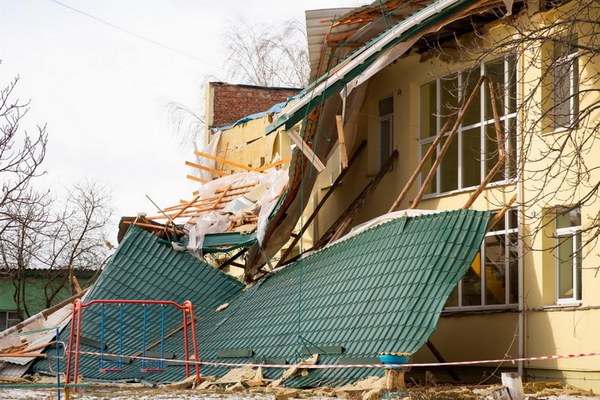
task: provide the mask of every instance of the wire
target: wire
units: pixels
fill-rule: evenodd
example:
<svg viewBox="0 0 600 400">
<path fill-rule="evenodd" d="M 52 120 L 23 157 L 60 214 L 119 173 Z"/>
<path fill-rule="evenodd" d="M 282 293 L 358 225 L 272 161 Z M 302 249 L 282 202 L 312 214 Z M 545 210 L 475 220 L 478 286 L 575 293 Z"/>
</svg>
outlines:
<svg viewBox="0 0 600 400">
<path fill-rule="evenodd" d="M 192 59 L 206 64 L 218 68 L 222 68 L 218 66 L 207 61 L 201 59 L 158 42 L 148 38 L 140 35 L 99 18 L 56 0 L 49 0 L 64 7 L 90 18 L 121 31 L 138 38 L 163 48 L 179 54 Z"/>
</svg>

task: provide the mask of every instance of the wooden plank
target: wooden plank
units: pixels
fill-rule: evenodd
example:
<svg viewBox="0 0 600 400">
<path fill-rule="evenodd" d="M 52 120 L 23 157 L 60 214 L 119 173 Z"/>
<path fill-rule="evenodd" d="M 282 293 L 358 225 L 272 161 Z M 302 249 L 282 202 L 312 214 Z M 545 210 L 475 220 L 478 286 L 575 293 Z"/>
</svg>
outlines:
<svg viewBox="0 0 600 400">
<path fill-rule="evenodd" d="M 375 190 L 384 177 L 391 168 L 393 163 L 398 158 L 398 150 L 394 150 L 384 165 L 376 176 L 365 188 L 347 209 L 338 220 L 339 221 L 338 225 L 332 234 L 331 238 L 327 243 L 332 243 L 344 235 L 358 212 L 362 207 L 368 198 Z"/>
<path fill-rule="evenodd" d="M 209 172 L 220 176 L 229 175 L 228 173 L 217 170 L 194 163 L 187 161 L 184 163 L 188 166 Z"/>
<path fill-rule="evenodd" d="M 336 179 L 325 195 L 321 200 L 313 212 L 301 228 L 301 232 L 305 232 L 316 217 L 327 200 L 339 185 L 352 166 L 366 147 L 367 142 L 363 140 L 349 161 L 348 167 L 342 170 L 340 174 Z M 276 268 L 283 264 L 295 246 L 301 238 L 301 235 L 297 235 L 293 240 L 289 247 L 288 247 L 276 266 Z"/>
<path fill-rule="evenodd" d="M 479 92 L 479 89 L 485 79 L 485 76 L 481 76 L 476 84 L 469 97 L 459 112 L 452 130 L 449 134 L 426 178 L 423 182 L 420 190 L 416 197 L 413 201 L 409 209 L 415 209 L 426 192 L 428 186 L 436 172 L 452 141 L 456 135 L 461 124 L 466 114 L 466 113 L 474 99 Z"/>
<path fill-rule="evenodd" d="M 186 178 L 193 180 L 197 182 L 204 183 L 208 183 L 209 181 L 190 175 L 187 175 Z"/>
<path fill-rule="evenodd" d="M 291 161 L 292 159 L 292 157 L 288 157 L 288 158 L 283 159 L 274 163 L 258 168 L 258 170 L 262 172 L 268 169 L 276 167 L 283 164 Z"/>
<path fill-rule="evenodd" d="M 336 120 L 338 136 L 339 146 L 340 144 L 341 164 L 342 168 L 347 168 L 348 164 L 348 156 L 346 147 L 342 115 L 336 115 Z"/>
<path fill-rule="evenodd" d="M 499 158 L 497 162 L 467 201 L 461 209 L 469 209 L 475 201 L 492 180 L 501 167 L 505 166 L 506 156 L 506 152 L 504 148 L 504 142 L 501 122 L 497 110 L 495 93 L 492 81 L 488 82 L 494 119 Z"/>
<path fill-rule="evenodd" d="M 323 163 L 316 155 L 306 142 L 302 139 L 295 128 L 290 128 L 292 129 L 287 130 L 288 135 L 303 153 L 309 161 L 315 168 L 319 173 L 325 169 L 325 165 Z"/>
<path fill-rule="evenodd" d="M 230 165 L 249 171 L 252 171 L 261 172 L 256 169 L 251 167 L 246 166 L 242 164 L 219 157 L 210 155 L 199 151 L 194 151 L 194 154 L 200 156 L 224 163 Z"/>
</svg>

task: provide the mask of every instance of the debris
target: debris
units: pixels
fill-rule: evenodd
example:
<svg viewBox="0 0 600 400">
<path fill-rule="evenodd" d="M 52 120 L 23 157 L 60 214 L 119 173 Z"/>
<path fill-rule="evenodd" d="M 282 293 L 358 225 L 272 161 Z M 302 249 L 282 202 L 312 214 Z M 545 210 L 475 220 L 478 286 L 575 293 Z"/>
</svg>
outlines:
<svg viewBox="0 0 600 400">
<path fill-rule="evenodd" d="M 222 310 L 227 308 L 228 306 L 229 308 L 229 303 L 225 303 L 221 305 L 214 311 L 217 312 L 222 311 Z"/>
<path fill-rule="evenodd" d="M 182 389 L 186 389 L 194 387 L 196 383 L 196 377 L 197 376 L 193 375 L 181 381 L 168 384 L 165 387 L 168 389 L 177 390 Z"/>
<path fill-rule="evenodd" d="M 215 384 L 237 383 L 243 381 L 251 380 L 255 378 L 256 372 L 252 367 L 246 366 L 245 367 L 232 369 L 225 375 L 216 381 L 215 380 Z"/>
<path fill-rule="evenodd" d="M 229 393 L 234 393 L 246 391 L 246 387 L 241 381 L 239 382 L 238 382 L 232 386 L 227 387 L 225 391 Z"/>
<path fill-rule="evenodd" d="M 304 365 L 313 365 L 317 364 L 319 355 L 318 354 L 314 354 L 309 358 L 301 360 L 298 364 L 287 370 L 283 373 L 282 377 L 284 380 L 288 378 L 300 375 L 304 376 L 308 374 L 308 370 L 300 368 L 299 366 Z"/>
</svg>

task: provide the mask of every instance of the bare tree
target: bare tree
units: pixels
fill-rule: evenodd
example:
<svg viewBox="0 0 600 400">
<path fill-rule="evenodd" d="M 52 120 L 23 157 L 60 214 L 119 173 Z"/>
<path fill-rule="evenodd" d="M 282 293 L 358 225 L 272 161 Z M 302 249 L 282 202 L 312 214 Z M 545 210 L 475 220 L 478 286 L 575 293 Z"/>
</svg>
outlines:
<svg viewBox="0 0 600 400">
<path fill-rule="evenodd" d="M 304 87 L 308 83 L 309 69 L 309 61 L 306 34 L 301 23 L 295 20 L 285 21 L 280 30 L 270 26 L 263 27 L 253 26 L 242 18 L 232 23 L 225 37 L 225 47 L 227 51 L 227 68 L 230 77 L 247 84 L 263 86 Z"/>
</svg>

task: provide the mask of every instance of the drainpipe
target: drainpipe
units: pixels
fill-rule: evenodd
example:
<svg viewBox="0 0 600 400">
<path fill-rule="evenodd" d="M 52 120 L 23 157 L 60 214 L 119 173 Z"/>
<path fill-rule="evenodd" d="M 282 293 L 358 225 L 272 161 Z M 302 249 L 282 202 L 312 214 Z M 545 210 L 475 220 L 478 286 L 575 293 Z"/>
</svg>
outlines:
<svg viewBox="0 0 600 400">
<path fill-rule="evenodd" d="M 524 293 L 524 275 L 523 244 L 524 226 L 525 218 L 523 172 L 524 168 L 523 145 L 522 141 L 523 111 L 521 110 L 516 117 L 520 119 L 518 122 L 517 137 L 515 142 L 519 148 L 516 154 L 517 160 L 514 161 L 517 163 L 517 190 L 518 218 L 518 241 L 521 245 L 518 248 L 518 347 L 518 356 L 520 359 L 524 358 Z M 522 44 L 518 64 L 517 77 L 519 84 L 516 89 L 521 92 L 516 94 L 518 99 L 522 99 L 524 91 L 523 74 L 524 68 L 524 47 Z M 519 376 L 523 376 L 524 366 L 524 361 L 521 360 L 517 362 Z M 517 32 L 517 41 L 522 36 Z"/>
</svg>

